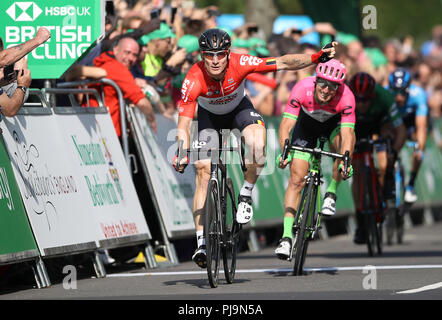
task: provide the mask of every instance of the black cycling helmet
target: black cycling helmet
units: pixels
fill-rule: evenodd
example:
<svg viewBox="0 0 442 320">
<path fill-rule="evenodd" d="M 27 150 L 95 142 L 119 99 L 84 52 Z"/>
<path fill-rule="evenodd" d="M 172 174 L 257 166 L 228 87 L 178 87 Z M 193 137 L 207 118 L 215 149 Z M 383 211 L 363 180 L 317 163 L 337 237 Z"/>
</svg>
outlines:
<svg viewBox="0 0 442 320">
<path fill-rule="evenodd" d="M 200 36 L 198 41 L 199 45 L 199 49 L 202 51 L 211 51 L 226 50 L 230 49 L 231 43 L 231 38 L 227 32 L 217 28 L 213 28 L 205 31 Z"/>
<path fill-rule="evenodd" d="M 352 77 L 350 81 L 350 87 L 357 101 L 371 100 L 374 96 L 376 83 L 374 78 L 369 74 L 365 72 L 359 72 Z"/>
</svg>

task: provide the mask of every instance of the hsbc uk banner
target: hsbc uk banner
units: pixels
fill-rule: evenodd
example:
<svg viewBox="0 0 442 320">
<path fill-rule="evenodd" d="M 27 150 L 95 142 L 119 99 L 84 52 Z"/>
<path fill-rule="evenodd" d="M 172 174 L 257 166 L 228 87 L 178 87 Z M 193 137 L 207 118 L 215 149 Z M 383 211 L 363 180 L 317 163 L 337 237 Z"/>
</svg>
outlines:
<svg viewBox="0 0 442 320">
<path fill-rule="evenodd" d="M 28 54 L 28 63 L 33 79 L 56 79 L 60 77 L 104 31 L 104 0 L 34 0 L 32 1 L 0 1 L 0 19 L 2 23 L 0 27 L 0 36 L 3 40 L 5 48 L 17 45 L 33 38 L 36 34 L 39 27 L 46 27 L 51 33 L 51 39 Z"/>
</svg>

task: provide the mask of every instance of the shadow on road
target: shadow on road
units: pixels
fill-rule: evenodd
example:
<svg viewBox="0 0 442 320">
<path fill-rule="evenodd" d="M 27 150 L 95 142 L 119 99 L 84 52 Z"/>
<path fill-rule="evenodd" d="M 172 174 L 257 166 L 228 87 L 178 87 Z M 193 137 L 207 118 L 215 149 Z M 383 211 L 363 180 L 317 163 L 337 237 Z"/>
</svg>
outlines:
<svg viewBox="0 0 442 320">
<path fill-rule="evenodd" d="M 209 284 L 207 279 L 181 279 L 179 280 L 170 281 L 166 281 L 165 280 L 164 285 L 169 286 L 173 286 L 181 284 L 185 284 L 202 289 L 212 289 Z M 235 279 L 234 282 L 236 284 L 244 283 L 246 282 L 250 282 L 250 280 L 246 279 Z M 225 281 L 226 280 L 220 279 L 220 280 L 219 284 L 220 286 L 227 285 L 229 284 Z"/>
</svg>

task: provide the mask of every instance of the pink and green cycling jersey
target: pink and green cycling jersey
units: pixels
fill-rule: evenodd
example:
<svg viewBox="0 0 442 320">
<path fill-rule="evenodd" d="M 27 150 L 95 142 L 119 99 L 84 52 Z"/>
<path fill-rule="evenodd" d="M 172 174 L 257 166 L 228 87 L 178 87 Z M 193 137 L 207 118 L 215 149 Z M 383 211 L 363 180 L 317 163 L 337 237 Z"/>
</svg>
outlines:
<svg viewBox="0 0 442 320">
<path fill-rule="evenodd" d="M 328 104 L 323 105 L 316 101 L 314 96 L 315 86 L 315 76 L 303 79 L 296 84 L 291 91 L 288 102 L 283 113 L 283 117 L 297 120 L 301 109 L 309 116 L 322 124 L 336 115 L 341 113 L 341 127 L 350 127 L 354 129 L 355 123 L 355 99 L 353 94 L 348 86 L 343 83 L 337 90 L 336 94 Z"/>
</svg>

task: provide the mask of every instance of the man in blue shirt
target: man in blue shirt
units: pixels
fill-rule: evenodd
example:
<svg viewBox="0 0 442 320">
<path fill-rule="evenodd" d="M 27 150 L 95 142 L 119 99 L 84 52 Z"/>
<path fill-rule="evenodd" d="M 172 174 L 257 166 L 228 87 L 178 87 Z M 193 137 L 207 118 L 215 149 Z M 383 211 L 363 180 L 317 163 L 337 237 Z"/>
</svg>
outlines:
<svg viewBox="0 0 442 320">
<path fill-rule="evenodd" d="M 411 161 L 411 167 L 410 178 L 405 193 L 404 200 L 409 203 L 414 203 L 417 199 L 414 183 L 424 156 L 424 152 L 427 136 L 427 120 L 428 112 L 427 97 L 423 88 L 411 83 L 411 75 L 405 68 L 397 68 L 389 77 L 389 89 L 395 97 L 397 108 L 401 114 L 408 133 L 408 139 L 416 144 Z"/>
</svg>

